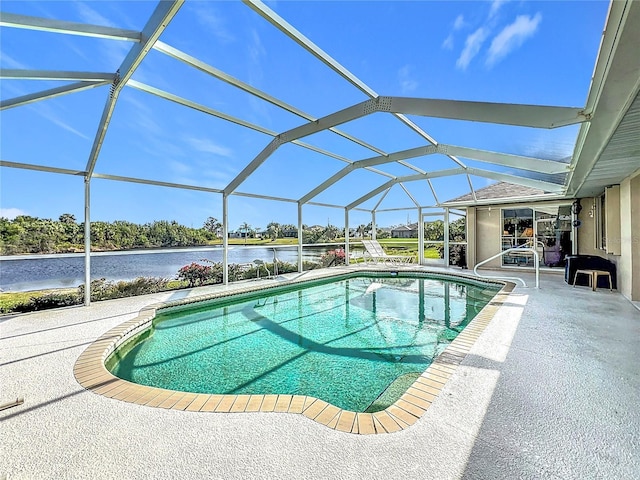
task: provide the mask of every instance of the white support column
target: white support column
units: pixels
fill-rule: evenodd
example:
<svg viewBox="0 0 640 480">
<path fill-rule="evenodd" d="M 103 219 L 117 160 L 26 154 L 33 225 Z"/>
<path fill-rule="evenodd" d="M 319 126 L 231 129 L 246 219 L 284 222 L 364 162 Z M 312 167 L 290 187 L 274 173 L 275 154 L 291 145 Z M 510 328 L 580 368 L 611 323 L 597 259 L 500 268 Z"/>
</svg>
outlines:
<svg viewBox="0 0 640 480">
<path fill-rule="evenodd" d="M 371 212 L 372 220 L 371 222 L 372 224 L 371 236 L 372 240 L 376 240 L 377 236 L 376 225 L 376 214 L 375 210 Z"/>
<path fill-rule="evenodd" d="M 345 208 L 345 250 L 344 248 L 345 254 L 345 265 L 349 265 L 349 212 L 348 208 Z"/>
<path fill-rule="evenodd" d="M 302 217 L 302 203 L 298 201 L 298 272 L 301 273 L 303 272 L 303 240 Z"/>
<path fill-rule="evenodd" d="M 444 213 L 444 264 L 445 268 L 449 268 L 449 209 L 447 206 Z"/>
<path fill-rule="evenodd" d="M 223 284 L 228 286 L 228 224 L 229 226 L 228 217 L 228 195 L 223 193 L 222 202 L 222 207 L 223 211 L 222 215 L 223 231 Z"/>
<path fill-rule="evenodd" d="M 417 224 L 418 230 L 418 265 L 422 265 L 424 262 L 424 221 L 422 208 L 418 206 L 418 226 Z"/>
<path fill-rule="evenodd" d="M 84 195 L 84 275 L 85 279 L 84 304 L 86 306 L 90 306 L 91 290 L 90 286 L 91 270 L 91 238 L 90 215 L 90 177 L 86 176 L 84 182 L 85 182 Z"/>
</svg>

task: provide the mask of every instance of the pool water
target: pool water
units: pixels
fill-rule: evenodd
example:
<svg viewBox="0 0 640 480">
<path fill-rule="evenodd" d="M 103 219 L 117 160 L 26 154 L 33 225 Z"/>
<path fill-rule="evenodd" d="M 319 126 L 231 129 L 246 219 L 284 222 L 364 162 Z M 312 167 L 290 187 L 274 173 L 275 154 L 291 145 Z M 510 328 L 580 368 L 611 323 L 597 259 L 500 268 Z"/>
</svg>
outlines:
<svg viewBox="0 0 640 480">
<path fill-rule="evenodd" d="M 457 283 L 425 277 L 389 276 L 375 274 L 353 277 L 301 286 L 266 290 L 253 297 L 210 302 L 159 314 L 154 321 L 154 330 L 109 368 L 114 375 L 136 383 L 181 391 L 224 394 L 296 394 L 316 397 L 343 409 L 362 412 L 371 406 L 396 379 L 406 374 L 423 372 L 495 294 L 499 288 L 482 284 Z"/>
</svg>

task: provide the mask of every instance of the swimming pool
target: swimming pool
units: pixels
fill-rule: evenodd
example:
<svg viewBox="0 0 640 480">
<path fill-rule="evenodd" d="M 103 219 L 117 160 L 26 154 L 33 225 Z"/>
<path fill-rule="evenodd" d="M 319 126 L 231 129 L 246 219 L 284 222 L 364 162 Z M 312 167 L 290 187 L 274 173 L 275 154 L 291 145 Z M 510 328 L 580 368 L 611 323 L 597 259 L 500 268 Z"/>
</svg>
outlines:
<svg viewBox="0 0 640 480">
<path fill-rule="evenodd" d="M 497 285 L 421 274 L 392 272 L 347 274 L 337 278 L 275 288 L 191 305 L 160 309 L 153 321 L 153 327 L 141 330 L 107 358 L 107 368 L 117 377 L 134 383 L 180 392 L 226 395 L 282 395 L 315 397 L 344 410 L 355 412 L 374 412 L 388 408 L 421 375 L 500 289 Z"/>
</svg>

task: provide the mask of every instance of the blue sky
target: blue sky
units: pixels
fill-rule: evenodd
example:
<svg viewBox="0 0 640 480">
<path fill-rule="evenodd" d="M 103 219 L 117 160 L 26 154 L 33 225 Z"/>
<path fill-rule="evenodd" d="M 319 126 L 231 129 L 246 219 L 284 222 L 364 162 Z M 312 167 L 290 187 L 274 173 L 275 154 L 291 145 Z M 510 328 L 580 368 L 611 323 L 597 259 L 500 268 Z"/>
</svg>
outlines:
<svg viewBox="0 0 640 480">
<path fill-rule="evenodd" d="M 609 3 L 604 1 L 494 1 L 270 2 L 266 4 L 380 95 L 580 107 L 585 102 Z M 318 118 L 360 102 L 368 98 L 240 2 L 186 2 L 159 40 Z M 95 170 L 99 173 L 223 188 L 268 144 L 272 137 L 215 118 L 130 87 L 123 88 Z M 106 86 L 5 110 L 0 114 L 1 160 L 84 170 L 110 87 Z M 152 51 L 131 78 L 278 133 L 307 122 L 303 119 L 241 91 L 158 51 Z M 216 194 L 94 179 L 91 184 L 92 220 L 145 222 L 164 219 L 199 227 L 208 216 L 222 218 L 221 195 Z M 132 44 L 127 42 L 1 27 L 1 68 L 20 69 L 115 72 Z M 543 130 L 411 116 L 412 120 L 439 142 L 557 160 L 571 155 L 578 127 Z M 10 217 L 21 214 L 53 219 L 66 212 L 83 219 L 83 178 L 4 168 L 0 168 L 0 215 Z M 279 148 L 237 191 L 299 199 L 346 164 L 292 144 Z M 155 8 L 155 2 L 2 2 L 1 11 L 140 31 Z M 338 128 L 389 153 L 426 144 L 424 140 L 389 115 L 378 113 L 342 125 Z M 262 228 L 270 221 L 297 223 L 297 205 L 232 195 L 229 201 L 230 230 L 245 222 Z M 360 169 L 313 199 L 319 203 L 346 204 L 385 182 L 387 178 Z M 302 140 L 355 161 L 375 156 L 373 152 L 327 131 Z M 2 79 L 1 96 L 3 100 L 59 86 L 65 82 Z M 305 205 L 303 223 L 344 225 L 344 210 Z M 465 176 L 433 179 L 433 185 L 440 202 L 469 192 Z M 448 157 L 433 155 L 409 161 L 426 171 L 456 167 Z M 416 200 L 426 206 L 436 203 L 426 181 L 405 184 Z M 416 211 L 379 213 L 377 222 L 385 226 L 416 220 Z M 398 185 L 386 197 L 380 208 L 411 207 L 412 202 Z M 379 169 L 397 176 L 415 173 L 400 165 L 383 165 Z M 352 211 L 350 225 L 370 222 L 370 214 Z M 461 158 L 469 166 L 501 171 L 498 167 Z M 485 178 L 471 177 L 476 190 L 492 182 Z M 379 197 L 361 205 L 373 208 Z"/>
</svg>

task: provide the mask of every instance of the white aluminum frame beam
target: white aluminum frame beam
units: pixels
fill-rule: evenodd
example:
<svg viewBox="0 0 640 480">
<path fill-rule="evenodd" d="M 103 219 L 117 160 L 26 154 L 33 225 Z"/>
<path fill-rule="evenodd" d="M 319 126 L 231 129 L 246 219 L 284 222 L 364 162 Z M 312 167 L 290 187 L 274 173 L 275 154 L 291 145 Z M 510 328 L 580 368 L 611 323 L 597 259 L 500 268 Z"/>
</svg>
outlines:
<svg viewBox="0 0 640 480">
<path fill-rule="evenodd" d="M 343 66 L 285 20 L 268 7 L 263 2 L 256 0 L 243 0 L 243 2 L 262 17 L 273 25 L 307 51 L 359 90 L 372 99 L 380 96 L 375 91 L 359 79 Z M 431 144 L 436 144 L 438 143 L 418 126 L 403 115 L 396 115 L 404 124 L 408 126 Z M 407 168 L 414 168 L 412 165 L 406 164 Z"/>
<path fill-rule="evenodd" d="M 351 209 L 372 198 L 384 190 L 402 182 L 407 182 L 425 179 L 464 174 L 469 174 L 506 182 L 540 189 L 554 193 L 560 193 L 565 189 L 563 185 L 506 174 L 488 171 L 483 169 L 469 168 L 466 169 L 460 168 L 455 169 L 441 170 L 437 171 L 395 178 L 380 186 L 347 205 L 347 208 Z"/>
<path fill-rule="evenodd" d="M 0 101 L 0 110 L 3 110 L 32 103 L 43 100 L 57 97 L 71 93 L 74 93 L 101 86 L 108 85 L 112 81 L 93 81 L 89 82 L 79 82 L 22 96 Z"/>
<path fill-rule="evenodd" d="M 470 192 L 472 195 L 474 201 L 477 201 L 476 191 L 475 190 L 472 183 L 470 175 L 467 174 L 466 177 L 470 188 Z"/>
<path fill-rule="evenodd" d="M 406 187 L 403 183 L 399 183 L 400 186 L 412 202 L 413 202 L 416 207 L 420 208 L 420 205 Z"/>
<path fill-rule="evenodd" d="M 425 179 L 463 174 L 467 171 L 462 168 L 455 168 L 453 169 L 449 169 L 430 172 L 423 174 L 418 174 L 395 178 L 381 185 L 375 189 L 364 195 L 347 205 L 347 208 L 351 209 L 374 197 L 386 189 L 390 188 L 396 184 L 400 183 Z"/>
<path fill-rule="evenodd" d="M 194 185 L 169 182 L 132 177 L 98 173 L 94 171 L 92 178 L 99 179 L 141 184 L 171 188 L 200 191 L 211 193 L 222 194 L 223 190 L 219 189 Z M 0 167 L 4 167 L 28 170 L 38 171 L 76 176 L 86 176 L 86 171 L 68 169 L 34 164 L 30 164 L 0 160 Z M 258 194 L 241 192 L 235 192 L 231 195 L 274 201 L 292 203 L 299 203 L 296 199 Z M 308 205 L 343 209 L 344 205 L 339 205 L 315 202 L 307 202 Z M 356 208 L 353 210 L 370 211 L 365 209 L 359 209 Z"/>
<path fill-rule="evenodd" d="M 141 42 L 134 44 L 119 68 L 119 76 L 114 81 L 110 96 L 107 100 L 87 163 L 86 169 L 88 177 L 92 175 L 119 95 L 121 91 L 150 50 L 176 14 L 185 0 L 174 0 L 172 1 L 160 1 L 156 8 L 142 31 Z"/>
<path fill-rule="evenodd" d="M 456 146 L 444 144 L 440 144 L 436 146 L 426 146 L 409 149 L 382 156 L 357 161 L 337 172 L 331 177 L 302 197 L 300 201 L 305 203 L 319 194 L 356 169 L 364 167 L 389 163 L 405 159 L 434 154 L 457 155 L 484 162 L 543 173 L 567 173 L 568 165 L 564 163 L 535 158 Z M 420 171 L 423 175 L 429 172 Z M 469 187 L 473 190 L 471 183 Z"/>
<path fill-rule="evenodd" d="M 43 31 L 57 33 L 67 34 L 126 41 L 137 42 L 141 41 L 141 33 L 136 31 L 123 29 L 57 20 L 9 13 L 0 13 L 0 26 Z"/>
<path fill-rule="evenodd" d="M 155 95 L 159 97 L 210 115 L 235 124 L 254 130 L 272 137 L 276 137 L 279 133 L 219 111 L 159 89 L 135 80 L 129 80 L 127 86 Z M 298 140 L 291 142 L 291 143 L 335 159 L 352 165 L 353 161 L 329 151 L 323 149 Z M 387 177 L 391 178 L 394 176 L 373 168 L 368 168 L 368 170 Z"/>
<path fill-rule="evenodd" d="M 580 109 L 568 107 L 551 107 L 543 106 L 443 100 L 397 97 L 378 97 L 354 105 L 328 115 L 315 121 L 294 128 L 282 133 L 273 139 L 229 184 L 224 190 L 226 194 L 230 194 L 268 158 L 281 145 L 330 128 L 377 112 L 412 113 L 419 115 L 449 118 L 541 128 L 553 128 L 586 121 L 587 118 Z M 496 160 L 507 161 L 506 156 L 495 156 Z M 540 161 L 548 169 L 547 161 Z M 483 108 L 487 108 L 487 113 L 483 114 Z M 530 160 L 530 157 L 520 157 Z M 468 149 L 469 153 L 474 149 Z"/>
<path fill-rule="evenodd" d="M 539 158 L 516 155 L 465 147 L 443 144 L 437 145 L 437 153 L 454 155 L 483 162 L 537 172 L 550 174 L 565 173 L 569 172 L 569 164 L 556 161 L 540 159 Z"/>
<path fill-rule="evenodd" d="M 0 69 L 0 78 L 4 79 L 29 80 L 42 80 L 65 81 L 100 82 L 112 82 L 116 77 L 115 73 L 103 72 L 88 72 L 66 71 L 34 70 L 28 69 Z"/>
<path fill-rule="evenodd" d="M 31 164 L 22 163 L 3 160 L 0 160 L 0 167 L 4 167 L 37 171 L 52 173 L 81 176 L 85 175 L 84 171 L 75 170 L 62 168 L 43 165 Z"/>
<path fill-rule="evenodd" d="M 430 179 L 427 179 L 427 182 L 433 196 L 437 206 L 438 204 L 439 206 L 440 202 L 437 195 L 432 183 Z M 468 179 L 468 174 L 467 177 Z"/>
<path fill-rule="evenodd" d="M 402 97 L 381 97 L 381 105 L 389 104 L 388 111 L 395 113 L 403 113 L 421 116 L 499 124 L 528 127 L 549 129 L 581 123 L 590 120 L 590 116 L 586 115 L 583 108 L 499 103 L 433 99 Z"/>
<path fill-rule="evenodd" d="M 154 45 L 154 49 L 184 63 L 231 85 L 241 90 L 276 106 L 288 112 L 312 122 L 317 120 L 315 117 L 288 104 L 208 64 L 190 55 L 160 41 Z M 344 138 L 379 154 L 385 154 L 384 151 L 351 135 L 331 127 L 329 130 L 339 135 Z"/>
<path fill-rule="evenodd" d="M 273 11 L 262 2 L 257 0 L 243 0 L 244 3 L 265 19 L 327 66 L 370 98 L 373 99 L 379 96 L 376 92 L 358 78 L 309 39 Z M 430 143 L 435 145 L 437 142 L 417 125 L 403 115 L 399 114 L 393 114 L 412 130 Z M 406 167 L 423 174 L 424 172 L 416 167 L 404 161 L 398 162 Z M 451 157 L 455 162 L 464 167 L 464 165 L 456 159 Z M 385 152 L 378 151 L 379 155 Z"/>
</svg>

